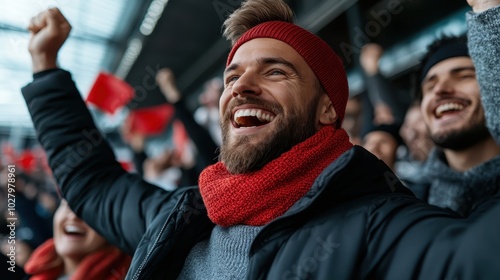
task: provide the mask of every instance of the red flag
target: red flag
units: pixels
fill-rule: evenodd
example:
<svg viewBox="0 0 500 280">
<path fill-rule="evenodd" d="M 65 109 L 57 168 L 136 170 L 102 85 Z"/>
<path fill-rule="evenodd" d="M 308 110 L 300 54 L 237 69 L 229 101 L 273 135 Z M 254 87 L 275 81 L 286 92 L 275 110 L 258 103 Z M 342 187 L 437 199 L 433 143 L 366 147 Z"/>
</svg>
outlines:
<svg viewBox="0 0 500 280">
<path fill-rule="evenodd" d="M 129 115 L 130 127 L 131 132 L 135 133 L 139 133 L 145 135 L 154 135 L 159 134 L 164 131 L 166 125 L 170 120 L 174 112 L 174 108 L 169 104 L 164 104 L 162 105 L 139 109 L 131 111 Z"/>
<path fill-rule="evenodd" d="M 30 150 L 26 150 L 22 152 L 17 160 L 18 160 L 18 164 L 21 168 L 23 170 L 28 174 L 34 171 L 37 163 L 35 157 L 31 151 Z"/>
<path fill-rule="evenodd" d="M 86 102 L 91 103 L 95 105 L 102 110 L 111 114 L 112 114 L 119 108 L 127 104 L 134 96 L 134 89 L 124 81 L 112 74 L 101 72 L 97 77 L 86 99 Z"/>
<path fill-rule="evenodd" d="M 175 120 L 173 124 L 173 141 L 177 152 L 180 158 L 183 154 L 184 153 L 187 146 L 189 140 L 189 136 L 182 122 L 178 120 Z"/>
<path fill-rule="evenodd" d="M 118 161 L 119 163 L 125 171 L 130 172 L 134 170 L 133 165 L 133 163 L 129 161 Z"/>
<path fill-rule="evenodd" d="M 39 147 L 32 148 L 32 152 L 34 156 L 37 160 L 37 163 L 40 169 L 44 171 L 47 175 L 52 176 L 52 171 L 48 163 L 48 159 L 45 150 L 42 148 L 38 146 Z"/>
</svg>

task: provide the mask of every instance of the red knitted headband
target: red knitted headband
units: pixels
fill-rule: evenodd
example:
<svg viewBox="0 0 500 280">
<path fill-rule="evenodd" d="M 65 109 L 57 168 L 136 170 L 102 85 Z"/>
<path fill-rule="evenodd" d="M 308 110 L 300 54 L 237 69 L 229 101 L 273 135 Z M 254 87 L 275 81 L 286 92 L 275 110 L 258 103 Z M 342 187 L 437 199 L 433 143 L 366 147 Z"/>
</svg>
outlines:
<svg viewBox="0 0 500 280">
<path fill-rule="evenodd" d="M 260 38 L 273 38 L 288 44 L 302 56 L 315 74 L 331 100 L 339 119 L 338 125 L 340 126 L 344 117 L 347 100 L 349 95 L 348 84 L 346 74 L 341 61 L 335 53 L 326 42 L 310 32 L 296 25 L 290 23 L 279 21 L 271 21 L 257 25 L 244 33 L 233 47 L 228 57 L 226 67 L 230 64 L 235 53 L 241 45 L 253 39 Z"/>
</svg>

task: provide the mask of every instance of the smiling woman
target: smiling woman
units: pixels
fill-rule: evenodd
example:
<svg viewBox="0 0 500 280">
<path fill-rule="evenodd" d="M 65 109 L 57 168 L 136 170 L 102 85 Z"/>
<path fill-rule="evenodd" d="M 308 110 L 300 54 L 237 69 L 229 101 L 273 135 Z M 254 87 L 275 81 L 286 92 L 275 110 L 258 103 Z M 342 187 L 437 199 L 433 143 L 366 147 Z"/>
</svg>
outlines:
<svg viewBox="0 0 500 280">
<path fill-rule="evenodd" d="M 43 279 L 47 280 L 56 279 L 110 279 L 119 280 L 124 278 L 130 264 L 131 257 L 110 245 L 107 241 L 80 219 L 76 215 L 69 207 L 66 201 L 63 200 L 57 210 L 54 217 L 54 238 L 47 241 L 36 250 L 26 264 L 25 269 L 26 273 L 32 275 L 31 280 L 36 280 Z"/>
</svg>

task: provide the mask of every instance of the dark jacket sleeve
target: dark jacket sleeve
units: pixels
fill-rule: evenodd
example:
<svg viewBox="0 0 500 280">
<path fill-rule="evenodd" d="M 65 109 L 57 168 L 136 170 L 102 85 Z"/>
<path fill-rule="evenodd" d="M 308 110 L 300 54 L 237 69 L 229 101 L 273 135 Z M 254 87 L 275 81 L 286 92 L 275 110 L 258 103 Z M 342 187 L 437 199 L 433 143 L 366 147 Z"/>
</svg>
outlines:
<svg viewBox="0 0 500 280">
<path fill-rule="evenodd" d="M 135 167 L 137 174 L 138 174 L 143 177 L 144 177 L 144 169 L 143 167 L 144 163 L 147 159 L 147 155 L 144 150 L 140 150 L 142 151 L 133 151 L 133 163 Z"/>
<path fill-rule="evenodd" d="M 139 175 L 126 173 L 115 159 L 112 150 L 96 127 L 73 81 L 69 72 L 58 69 L 35 75 L 33 82 L 24 87 L 22 91 L 35 127 L 39 141 L 47 153 L 50 166 L 64 197 L 76 214 L 84 220 L 107 240 L 129 253 L 133 253 L 149 224 L 160 210 L 165 211 L 165 207 L 174 207 L 177 194 L 164 191 L 143 181 Z"/>
<path fill-rule="evenodd" d="M 476 68 L 477 78 L 480 86 L 482 103 L 485 110 L 486 121 L 489 129 L 496 142 L 500 144 L 500 48 L 500 6 L 477 14 L 470 12 L 467 15 L 468 31 L 468 43 L 470 54 Z"/>
<path fill-rule="evenodd" d="M 207 166 L 213 164 L 217 163 L 218 159 L 218 147 L 210 135 L 207 129 L 198 124 L 193 117 L 193 113 L 189 111 L 183 99 L 180 99 L 179 101 L 173 104 L 175 111 L 175 117 L 183 123 L 186 130 L 196 147 L 198 151 L 199 155 L 196 160 L 200 167 L 199 172 Z"/>
<path fill-rule="evenodd" d="M 367 224 L 368 252 L 366 259 L 370 264 L 364 268 L 373 270 L 365 274 L 372 279 L 497 279 L 500 274 L 500 253 L 500 225 L 499 221 L 500 213 L 500 199 L 497 195 L 481 205 L 472 215 L 466 218 L 456 217 L 454 213 L 437 207 L 433 208 L 424 203 L 415 204 L 415 200 L 408 198 L 394 198 L 375 205 Z M 385 212 L 384 208 L 390 210 Z"/>
</svg>

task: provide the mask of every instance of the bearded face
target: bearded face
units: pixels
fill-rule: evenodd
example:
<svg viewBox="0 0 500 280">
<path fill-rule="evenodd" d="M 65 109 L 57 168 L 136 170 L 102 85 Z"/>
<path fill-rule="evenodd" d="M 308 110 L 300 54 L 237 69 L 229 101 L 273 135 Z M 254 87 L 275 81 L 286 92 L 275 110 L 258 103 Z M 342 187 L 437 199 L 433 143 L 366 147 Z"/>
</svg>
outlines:
<svg viewBox="0 0 500 280">
<path fill-rule="evenodd" d="M 316 133 L 315 118 L 315 113 L 319 98 L 315 98 L 309 105 L 306 110 L 299 111 L 299 110 L 286 113 L 278 104 L 270 104 L 253 97 L 248 97 L 234 102 L 234 106 L 245 104 L 252 104 L 271 112 L 276 115 L 271 123 L 265 125 L 271 125 L 265 136 L 258 142 L 252 142 L 253 135 L 242 135 L 231 140 L 229 129 L 232 125 L 230 111 L 227 111 L 221 121 L 223 139 L 223 143 L 221 147 L 220 157 L 221 161 L 225 163 L 227 169 L 234 174 L 240 174 L 255 171 L 261 168 L 269 162 L 277 158 L 283 153 L 289 150 L 294 146 L 310 137 Z M 240 121 L 245 122 L 242 118 Z"/>
<path fill-rule="evenodd" d="M 324 92 L 316 76 L 304 59 L 289 45 L 281 41 L 269 38 L 256 38 L 241 45 L 235 53 L 231 63 L 227 66 L 224 75 L 224 90 L 219 102 L 221 126 L 223 141 L 220 153 L 220 159 L 231 173 L 236 174 L 246 173 L 258 170 L 271 161 L 314 134 L 324 125 L 332 125 L 336 118 L 330 99 Z"/>
<path fill-rule="evenodd" d="M 468 57 L 456 57 L 444 60 L 438 63 L 430 69 L 422 84 L 423 97 L 421 107 L 423 119 L 427 126 L 432 140 L 436 145 L 445 149 L 455 150 L 459 151 L 464 150 L 484 140 L 490 136 L 485 124 L 485 120 L 484 111 L 481 103 L 478 83 L 476 77 L 476 73 L 472 60 Z"/>
</svg>

